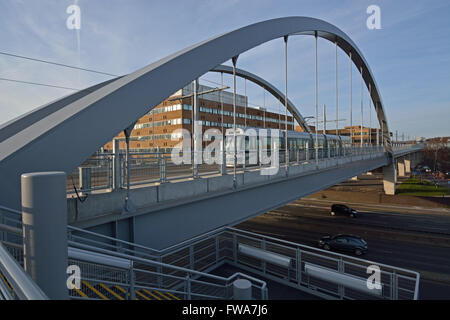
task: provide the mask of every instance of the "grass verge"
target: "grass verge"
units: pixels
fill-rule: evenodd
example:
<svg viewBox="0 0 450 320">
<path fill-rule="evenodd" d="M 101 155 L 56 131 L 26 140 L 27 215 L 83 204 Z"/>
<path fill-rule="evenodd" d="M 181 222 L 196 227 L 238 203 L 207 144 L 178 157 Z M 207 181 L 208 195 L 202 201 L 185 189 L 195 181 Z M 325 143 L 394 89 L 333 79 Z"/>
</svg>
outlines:
<svg viewBox="0 0 450 320">
<path fill-rule="evenodd" d="M 450 195 L 449 189 L 444 187 L 439 186 L 435 186 L 433 182 L 425 180 L 421 180 L 416 177 L 411 177 L 403 182 L 397 187 L 396 194 L 400 195 L 417 196 L 437 196 Z"/>
</svg>

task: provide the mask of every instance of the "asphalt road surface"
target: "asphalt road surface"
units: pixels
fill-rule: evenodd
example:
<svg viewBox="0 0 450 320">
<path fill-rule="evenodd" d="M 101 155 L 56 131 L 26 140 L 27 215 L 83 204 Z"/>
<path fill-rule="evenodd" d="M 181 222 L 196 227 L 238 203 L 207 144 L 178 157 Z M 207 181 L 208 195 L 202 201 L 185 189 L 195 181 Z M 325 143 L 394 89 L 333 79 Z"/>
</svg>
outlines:
<svg viewBox="0 0 450 320">
<path fill-rule="evenodd" d="M 400 213 L 397 207 L 395 212 L 391 212 L 388 207 L 379 206 L 369 207 L 353 205 L 360 213 L 358 217 L 353 219 L 345 216 L 330 216 L 330 205 L 325 201 L 299 200 L 238 225 L 239 228 L 306 245 L 317 247 L 318 239 L 325 235 L 344 234 L 352 234 L 360 236 L 368 242 L 369 251 L 361 258 L 412 270 L 419 272 L 421 276 L 419 295 L 419 299 L 450 299 L 450 212 L 435 212 L 403 209 Z"/>
</svg>

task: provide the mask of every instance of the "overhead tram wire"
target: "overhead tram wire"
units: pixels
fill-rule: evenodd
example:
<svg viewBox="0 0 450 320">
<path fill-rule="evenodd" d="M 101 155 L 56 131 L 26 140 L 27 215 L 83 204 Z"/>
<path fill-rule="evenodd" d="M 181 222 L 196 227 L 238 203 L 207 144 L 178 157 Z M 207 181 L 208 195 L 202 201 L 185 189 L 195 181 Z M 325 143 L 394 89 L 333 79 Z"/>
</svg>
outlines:
<svg viewBox="0 0 450 320">
<path fill-rule="evenodd" d="M 113 74 L 95 70 L 91 69 L 83 68 L 70 65 L 66 64 L 59 63 L 46 60 L 29 57 L 15 54 L 8 53 L 6 52 L 0 51 L 1 56 L 2 55 L 23 59 L 38 62 L 64 67 L 83 71 L 101 74 L 113 77 L 118 77 L 118 75 Z"/>
<path fill-rule="evenodd" d="M 91 69 L 83 68 L 61 63 L 29 57 L 0 51 L 0 55 L 1 55 L 28 60 L 42 63 L 54 65 L 56 66 L 69 68 L 83 71 L 105 75 L 113 77 L 118 77 L 118 75 L 113 74 L 95 70 Z M 85 90 L 83 89 L 74 88 L 68 87 L 55 85 L 36 82 L 27 81 L 0 77 L 0 81 L 6 81 L 25 84 L 42 86 L 61 89 L 68 90 L 76 91 Z"/>
<path fill-rule="evenodd" d="M 0 80 L 3 81 L 7 81 L 11 82 L 27 84 L 34 85 L 49 87 L 53 88 L 64 89 L 66 90 L 79 91 L 84 89 L 80 89 L 68 87 L 59 86 L 48 84 L 33 82 L 18 80 L 14 79 L 4 78 L 0 77 Z"/>
<path fill-rule="evenodd" d="M 28 60 L 47 64 L 79 70 L 88 72 L 101 74 L 114 77 L 119 77 L 119 75 L 113 74 L 92 69 L 82 68 L 66 64 L 64 64 L 47 60 L 40 59 L 19 55 L 6 52 L 0 50 L 0 55 L 2 55 Z M 6 81 L 25 84 L 43 86 L 53 88 L 68 90 L 76 91 L 85 90 L 85 89 L 74 88 L 43 83 L 27 81 L 20 80 L 0 77 L 0 81 Z M 202 80 L 209 83 L 219 85 L 221 84 L 218 82 L 203 78 Z M 259 105 L 248 102 L 249 105 L 255 106 L 259 106 Z"/>
</svg>

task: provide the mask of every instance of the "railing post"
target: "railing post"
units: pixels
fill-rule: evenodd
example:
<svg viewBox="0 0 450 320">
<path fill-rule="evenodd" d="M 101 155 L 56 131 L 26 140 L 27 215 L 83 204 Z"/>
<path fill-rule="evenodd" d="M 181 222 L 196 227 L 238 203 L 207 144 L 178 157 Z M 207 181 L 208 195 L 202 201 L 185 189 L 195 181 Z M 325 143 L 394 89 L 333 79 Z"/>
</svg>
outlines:
<svg viewBox="0 0 450 320">
<path fill-rule="evenodd" d="M 112 190 L 113 188 L 113 158 L 111 157 L 106 157 L 107 165 L 107 171 L 108 177 L 107 188 Z"/>
<path fill-rule="evenodd" d="M 159 169 L 160 173 L 160 181 L 158 182 L 162 182 L 161 179 L 161 159 L 159 150 L 157 150 L 156 157 L 157 161 L 157 165 Z"/>
<path fill-rule="evenodd" d="M 233 299 L 236 300 L 251 300 L 252 298 L 252 285 L 250 281 L 246 279 L 238 279 L 233 282 Z"/>
<path fill-rule="evenodd" d="M 236 265 L 237 263 L 237 249 L 238 251 L 237 244 L 237 238 L 235 233 L 233 233 L 233 260 Z"/>
<path fill-rule="evenodd" d="M 79 187 L 81 192 L 84 193 L 88 193 L 88 189 L 89 191 L 91 188 L 91 168 L 89 167 L 79 167 Z"/>
<path fill-rule="evenodd" d="M 190 269 L 193 270 L 194 270 L 194 249 L 193 245 L 190 245 L 189 248 L 189 257 Z"/>
<path fill-rule="evenodd" d="M 216 261 L 216 266 L 218 265 L 220 257 L 220 249 L 219 245 L 220 247 L 219 237 L 217 234 L 215 237 L 215 245 Z"/>
<path fill-rule="evenodd" d="M 398 276 L 395 270 L 393 270 L 393 300 L 398 300 Z"/>
<path fill-rule="evenodd" d="M 302 253 L 300 249 L 298 248 L 297 247 L 296 253 L 297 257 L 296 261 L 297 267 L 297 282 L 299 287 L 301 286 L 302 276 L 302 264 L 301 253 Z"/>
<path fill-rule="evenodd" d="M 392 300 L 394 300 L 394 276 L 392 272 L 390 275 L 390 297 L 388 297 Z"/>
<path fill-rule="evenodd" d="M 157 156 L 160 157 L 160 162 L 159 160 L 160 168 L 160 183 L 162 183 L 166 182 L 166 159 L 164 155 L 165 154 L 161 154 Z"/>
<path fill-rule="evenodd" d="M 310 158 L 309 160 L 309 144 L 307 143 L 305 147 L 305 160 L 309 162 Z"/>
<path fill-rule="evenodd" d="M 157 270 L 158 275 L 157 278 L 157 283 L 159 288 L 163 287 L 162 286 L 162 266 L 160 265 L 158 265 Z M 158 257 L 158 262 L 161 263 L 162 263 L 162 257 L 160 257 L 162 256 Z"/>
<path fill-rule="evenodd" d="M 119 140 L 114 138 L 113 143 L 113 172 L 113 180 L 112 187 L 114 191 L 116 191 L 120 190 L 121 183 L 121 179 L 120 158 L 120 149 Z"/>
<path fill-rule="evenodd" d="M 268 300 L 268 289 L 266 286 L 263 290 L 263 295 L 262 300 Z"/>
<path fill-rule="evenodd" d="M 225 137 L 224 137 L 221 142 L 220 147 L 221 156 L 222 160 L 220 167 L 220 171 L 221 175 L 225 175 L 227 174 L 226 169 L 226 158 L 225 141 Z"/>
<path fill-rule="evenodd" d="M 186 288 L 187 296 L 187 300 L 191 300 L 191 282 L 189 274 L 186 277 Z"/>
<path fill-rule="evenodd" d="M 261 260 L 262 267 L 262 271 L 265 275 L 266 271 L 266 262 L 263 260 Z M 262 250 L 266 250 L 266 242 L 264 238 L 261 242 L 261 248 Z"/>
<path fill-rule="evenodd" d="M 125 169 L 126 171 L 125 164 L 125 159 L 120 157 L 119 156 L 120 162 L 120 188 L 126 188 L 125 178 L 126 174 Z"/>
<path fill-rule="evenodd" d="M 42 172 L 38 173 L 25 173 L 21 175 L 22 221 L 23 227 L 24 265 L 25 269 L 36 283 L 50 299 L 68 299 L 68 289 L 66 284 L 68 260 L 67 229 L 66 173 L 62 172 Z"/>
<path fill-rule="evenodd" d="M 338 263 L 338 271 L 343 274 L 344 272 L 344 265 L 342 257 L 340 257 Z M 342 300 L 344 296 L 344 292 L 345 288 L 344 289 L 343 285 L 339 285 L 338 288 L 338 293 L 341 300 Z"/>
<path fill-rule="evenodd" d="M 129 279 L 130 285 L 129 289 L 130 299 L 132 300 L 136 300 L 135 283 L 135 277 L 133 265 L 133 262 L 132 262 L 130 267 L 129 274 Z"/>
</svg>

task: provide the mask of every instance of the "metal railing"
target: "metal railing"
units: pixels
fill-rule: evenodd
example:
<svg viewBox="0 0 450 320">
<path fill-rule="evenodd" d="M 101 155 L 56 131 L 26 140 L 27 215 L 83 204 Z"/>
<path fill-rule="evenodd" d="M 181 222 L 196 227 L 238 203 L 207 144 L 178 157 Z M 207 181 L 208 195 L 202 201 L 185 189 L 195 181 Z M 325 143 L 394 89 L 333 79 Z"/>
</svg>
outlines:
<svg viewBox="0 0 450 320">
<path fill-rule="evenodd" d="M 86 161 L 72 172 L 67 175 L 67 193 L 72 193 L 76 192 L 85 193 L 98 190 L 111 189 L 113 186 L 113 163 L 114 155 L 110 153 L 104 153 L 100 154 L 96 154 L 87 159 Z"/>
<path fill-rule="evenodd" d="M 21 220 L 21 212 L 16 210 L 0 206 L 0 300 L 12 300 L 16 299 L 37 300 L 46 300 L 48 298 L 26 272 L 23 267 L 22 223 Z"/>
<path fill-rule="evenodd" d="M 126 291 L 124 299 L 135 299 L 138 290 L 162 290 L 186 299 L 232 299 L 234 279 L 247 279 L 252 283 L 253 299 L 267 299 L 267 287 L 265 282 L 239 272 L 227 278 L 213 275 L 200 271 L 167 264 L 162 262 L 158 251 L 137 244 L 124 241 L 74 227 L 68 225 L 69 260 L 67 265 L 77 265 L 81 272 L 81 280 L 88 282 L 92 287 L 100 284 L 108 286 L 118 286 Z M 0 224 L 0 230 L 6 238 L 15 237 L 13 242 L 0 240 L 0 275 L 0 298 L 7 299 L 47 299 L 45 295 L 39 297 L 40 290 L 23 269 L 23 250 L 21 220 L 21 211 L 0 207 L 3 218 L 6 212 L 12 215 L 7 221 L 14 226 Z M 77 290 L 71 289 L 69 293 L 72 299 L 97 299 L 101 297 L 91 293 L 85 297 L 81 296 Z M 129 261 L 126 268 L 119 268 L 110 262 L 115 258 Z M 74 248 L 82 250 L 84 254 L 73 255 Z"/>
<path fill-rule="evenodd" d="M 249 276 L 239 272 L 227 278 L 145 259 L 119 253 L 110 253 L 110 254 L 123 260 L 128 258 L 129 264 L 129 268 L 120 268 L 110 265 L 106 262 L 95 263 L 91 261 L 82 259 L 69 259 L 69 264 L 76 265 L 80 268 L 82 280 L 87 282 L 91 285 L 95 285 L 118 286 L 124 290 L 124 298 L 134 300 L 142 289 L 149 291 L 157 290 L 177 296 L 187 300 L 196 299 L 233 299 L 233 293 L 232 287 L 235 280 L 240 279 L 245 279 L 250 281 L 252 286 L 253 299 L 267 299 L 267 287 L 264 281 Z M 75 290 L 70 290 L 70 296 L 74 299 L 99 299 L 100 297 L 94 293 L 85 297 L 80 296 Z M 96 252 L 96 248 L 90 248 L 94 250 L 89 252 Z"/>
<path fill-rule="evenodd" d="M 47 300 L 48 298 L 31 278 L 28 274 L 16 260 L 0 242 L 0 299 L 9 300 L 19 299 L 22 300 Z"/>
<path fill-rule="evenodd" d="M 130 290 L 136 288 L 157 288 L 174 292 L 188 298 L 228 298 L 229 292 L 225 288 L 231 286 L 229 279 L 213 276 L 207 273 L 227 263 L 241 269 L 289 286 L 326 298 L 345 299 L 418 299 L 420 275 L 416 272 L 345 255 L 335 253 L 229 227 L 220 228 L 162 250 L 158 250 L 70 226 L 68 226 L 68 243 L 71 247 L 116 257 L 132 260 L 130 270 L 123 271 L 128 275 L 118 279 L 105 277 L 115 273 L 107 267 L 87 261 L 78 260 L 79 264 L 87 263 L 83 270 L 83 279 L 95 283 L 119 283 Z M 0 224 L 0 230 L 8 237 L 16 237 L 14 242 L 2 240 L 3 244 L 14 257 L 20 265 L 23 261 L 20 212 L 0 207 L 5 212 L 13 215 L 6 220 L 10 225 Z M 368 266 L 378 265 L 380 272 L 380 290 L 371 291 L 364 288 L 364 282 L 367 278 Z M 267 298 L 267 289 L 261 280 L 252 280 L 255 297 Z M 290 263 L 282 264 L 275 261 L 287 261 Z M 249 249 L 257 254 L 249 254 Z"/>
<path fill-rule="evenodd" d="M 206 175 L 228 174 L 234 170 L 234 152 L 226 151 L 224 155 L 219 151 L 218 158 L 223 159 L 224 167 L 221 162 L 212 164 L 202 163 L 197 165 L 189 164 L 175 164 L 172 158 L 172 153 L 164 152 L 131 152 L 129 158 L 130 187 L 154 183 L 162 183 L 173 180 L 183 180 L 187 178 L 195 178 Z M 67 193 L 77 193 L 84 194 L 100 190 L 105 191 L 110 191 L 127 188 L 127 175 L 126 158 L 124 153 L 98 153 L 91 157 L 67 177 Z M 335 147 L 331 148 L 317 148 L 317 161 L 333 159 L 349 158 L 366 155 L 370 158 L 381 155 L 385 151 L 383 146 L 353 146 L 344 148 Z M 316 161 L 316 148 L 289 150 L 289 165 L 300 165 L 309 162 Z M 248 163 L 250 151 L 237 151 L 237 173 L 269 166 L 266 164 L 262 164 L 260 154 L 256 155 L 257 163 Z M 285 149 L 279 149 L 279 164 L 285 167 Z M 184 156 L 192 160 L 194 152 Z M 178 155 L 183 158 L 183 151 Z M 395 150 L 403 149 L 399 146 Z M 412 147 L 407 145 L 408 149 Z"/>
<path fill-rule="evenodd" d="M 20 211 L 0 206 L 0 241 L 3 245 L 14 258 L 21 264 L 23 264 L 23 250 L 22 227 L 22 222 L 21 217 L 22 213 Z"/>
<path fill-rule="evenodd" d="M 226 247 L 226 253 L 232 264 L 270 279 L 276 279 L 280 282 L 290 286 L 305 290 L 311 293 L 330 298 L 347 299 L 418 299 L 418 286 L 420 278 L 419 273 L 401 268 L 327 251 L 245 231 L 231 228 L 227 228 L 222 234 L 221 240 Z M 247 255 L 239 251 L 239 244 L 247 245 L 257 249 L 276 254 L 289 259 L 291 263 L 286 267 L 264 259 Z M 368 267 L 374 265 L 380 267 L 380 282 L 381 290 L 372 290 L 362 287 L 356 289 L 352 282 L 358 282 L 365 285 L 368 276 Z M 321 277 L 311 272 L 309 267 L 314 267 L 326 273 L 327 277 Z M 340 282 L 335 279 L 341 276 L 346 277 Z"/>
<path fill-rule="evenodd" d="M 227 263 L 241 269 L 318 296 L 329 299 L 418 299 L 418 293 L 420 277 L 419 273 L 409 270 L 336 253 L 237 229 L 227 227 L 218 229 L 162 250 L 146 248 L 149 258 L 164 264 L 207 273 Z M 380 268 L 380 290 L 367 289 L 366 283 L 368 276 L 368 267 L 375 265 Z M 260 255 L 248 255 L 239 247 L 247 246 Z M 289 261 L 288 265 L 282 265 L 276 260 Z M 142 247 L 135 254 L 142 255 Z M 128 252 L 133 256 L 133 249 Z M 267 260 L 266 255 L 273 258 Z"/>
</svg>

